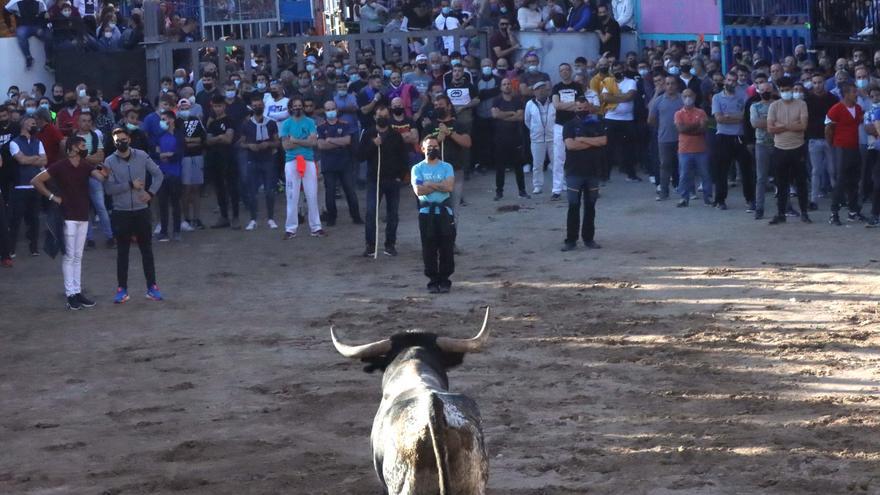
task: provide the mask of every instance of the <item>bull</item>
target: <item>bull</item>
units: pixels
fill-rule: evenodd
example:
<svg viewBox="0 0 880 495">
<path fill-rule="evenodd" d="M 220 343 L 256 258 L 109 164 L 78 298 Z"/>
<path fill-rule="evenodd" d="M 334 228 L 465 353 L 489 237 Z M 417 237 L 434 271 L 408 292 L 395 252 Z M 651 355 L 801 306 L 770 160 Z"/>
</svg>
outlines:
<svg viewBox="0 0 880 495">
<path fill-rule="evenodd" d="M 481 331 L 472 339 L 457 339 L 419 332 L 401 333 L 379 341 L 362 345 L 349 345 L 339 342 L 332 327 L 331 337 L 336 350 L 345 357 L 360 360 L 368 364 L 364 371 L 383 370 L 382 399 L 372 425 L 371 442 L 375 472 L 388 495 L 484 495 L 488 478 L 488 461 L 483 438 L 480 414 L 476 403 L 469 397 L 449 391 L 447 370 L 462 363 L 465 353 L 480 352 L 487 342 L 489 310 L 487 306 Z"/>
</svg>

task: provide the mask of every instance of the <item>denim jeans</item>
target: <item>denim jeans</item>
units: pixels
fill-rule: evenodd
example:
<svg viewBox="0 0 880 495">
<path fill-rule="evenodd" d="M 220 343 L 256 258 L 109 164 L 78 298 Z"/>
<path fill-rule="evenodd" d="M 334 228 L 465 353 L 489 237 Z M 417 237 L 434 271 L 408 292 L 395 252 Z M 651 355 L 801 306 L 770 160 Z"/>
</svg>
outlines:
<svg viewBox="0 0 880 495">
<path fill-rule="evenodd" d="M 160 216 L 160 233 L 167 236 L 169 232 L 168 217 L 170 207 L 172 218 L 172 222 L 171 229 L 174 234 L 179 234 L 181 226 L 181 209 L 182 187 L 181 177 L 165 173 L 164 178 L 158 193 Z"/>
<path fill-rule="evenodd" d="M 566 175 L 565 180 L 567 191 L 568 208 L 567 217 L 567 234 L 565 244 L 573 244 L 577 242 L 579 226 L 581 237 L 585 243 L 594 240 L 595 230 L 595 205 L 599 194 L 599 180 L 595 177 Z M 580 208 L 582 200 L 583 195 L 584 215 L 581 223 Z"/>
<path fill-rule="evenodd" d="M 684 201 L 688 201 L 694 192 L 694 171 L 697 170 L 701 178 L 703 198 L 705 203 L 711 202 L 712 183 L 710 179 L 708 152 L 701 152 L 697 153 L 679 153 L 679 166 L 680 172 L 679 187 L 678 191 Z"/>
<path fill-rule="evenodd" d="M 390 247 L 396 244 L 399 215 L 400 189 L 402 183 L 396 180 L 380 180 L 379 187 L 379 202 L 384 195 L 386 203 L 386 217 L 385 246 Z M 377 192 L 375 179 L 368 179 L 366 195 L 366 210 L 365 229 L 366 245 L 371 248 L 375 247 L 377 234 L 375 220 L 377 211 L 376 198 Z"/>
<path fill-rule="evenodd" d="M 658 143 L 659 158 L 660 160 L 658 183 L 660 187 L 659 197 L 668 198 L 669 194 L 669 183 L 672 182 L 673 187 L 677 187 L 679 178 L 678 149 L 678 141 L 667 143 Z"/>
<path fill-rule="evenodd" d="M 353 221 L 361 220 L 358 200 L 354 186 L 354 175 L 353 170 L 350 166 L 342 171 L 323 171 L 325 186 L 325 199 L 327 215 L 327 220 L 331 222 L 335 222 L 338 216 L 335 193 L 337 185 L 341 187 L 343 191 L 348 205 L 349 213 Z M 373 190 L 373 196 L 375 196 L 375 187 Z"/>
<path fill-rule="evenodd" d="M 44 28 L 37 26 L 30 26 L 25 25 L 16 27 L 16 37 L 20 49 L 25 58 L 31 58 L 31 54 L 29 44 L 29 37 L 36 37 L 44 43 L 46 54 L 46 60 L 48 64 L 50 62 L 51 48 L 51 38 L 48 31 Z"/>
<path fill-rule="evenodd" d="M 756 174 L 756 208 L 759 212 L 764 210 L 766 191 L 771 164 L 774 154 L 774 148 L 772 144 L 764 144 L 756 143 L 755 148 Z"/>
<path fill-rule="evenodd" d="M 263 186 L 266 205 L 267 219 L 274 219 L 275 189 L 277 185 L 277 177 L 276 166 L 274 157 L 264 160 L 259 160 L 249 159 L 246 172 L 242 177 L 246 178 L 246 182 L 249 188 L 246 203 L 252 220 L 256 220 L 258 211 L 258 198 L 259 186 Z"/>
<path fill-rule="evenodd" d="M 108 240 L 113 238 L 113 234 L 109 216 L 105 203 L 104 190 L 101 183 L 96 178 L 89 177 L 89 192 L 91 203 L 99 219 L 99 225 L 105 236 Z M 87 234 L 87 240 L 94 240 L 94 235 L 91 221 L 89 221 L 89 228 Z"/>
<path fill-rule="evenodd" d="M 825 139 L 809 139 L 808 147 L 811 169 L 811 183 L 810 200 L 817 203 L 820 193 L 829 186 L 833 188 L 836 182 L 836 175 L 834 165 L 834 161 L 831 148 Z"/>
</svg>

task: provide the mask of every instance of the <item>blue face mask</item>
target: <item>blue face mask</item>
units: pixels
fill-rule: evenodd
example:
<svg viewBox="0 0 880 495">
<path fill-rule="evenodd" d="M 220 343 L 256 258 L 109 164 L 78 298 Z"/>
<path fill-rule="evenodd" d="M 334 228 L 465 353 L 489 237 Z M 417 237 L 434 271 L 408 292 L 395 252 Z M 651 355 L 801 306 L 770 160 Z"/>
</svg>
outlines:
<svg viewBox="0 0 880 495">
<path fill-rule="evenodd" d="M 326 118 L 330 120 L 335 119 L 336 119 L 337 115 L 337 111 L 335 110 L 331 110 L 333 111 L 326 111 L 325 114 Z"/>
<path fill-rule="evenodd" d="M 392 70 L 390 69 L 384 69 L 383 71 L 383 75 L 385 78 L 389 78 L 391 76 L 392 72 Z"/>
<path fill-rule="evenodd" d="M 180 86 L 184 84 L 185 83 L 185 79 L 182 77 L 175 77 L 174 81 L 176 85 Z"/>
<path fill-rule="evenodd" d="M 453 59 L 449 61 L 452 66 L 456 66 L 461 65 L 461 60 L 459 59 Z"/>
<path fill-rule="evenodd" d="M 257 82 L 256 84 L 256 88 L 261 91 L 264 91 L 266 88 L 266 83 L 261 82 Z"/>
<path fill-rule="evenodd" d="M 360 81 L 360 76 L 357 74 L 352 74 L 350 77 L 350 82 L 352 82 L 352 83 Z"/>
<path fill-rule="evenodd" d="M 179 110 L 178 112 L 178 116 L 184 119 L 190 117 L 190 110 Z"/>
<path fill-rule="evenodd" d="M 344 72 L 342 68 L 336 68 L 334 71 L 337 76 L 342 76 Z"/>
<path fill-rule="evenodd" d="M 163 131 L 168 130 L 169 126 L 167 122 L 163 120 L 160 120 L 159 125 L 160 127 Z"/>
<path fill-rule="evenodd" d="M 229 99 L 231 99 L 235 98 L 236 94 L 236 92 L 234 91 L 226 91 L 225 93 L 225 97 Z"/>
<path fill-rule="evenodd" d="M 482 74 L 486 76 L 491 76 L 493 71 L 491 67 L 487 66 L 483 66 L 485 67 L 482 67 Z"/>
<path fill-rule="evenodd" d="M 670 66 L 668 70 L 669 74 L 674 75 L 679 75 L 680 73 L 680 68 L 676 66 Z"/>
<path fill-rule="evenodd" d="M 449 15 L 451 12 L 451 8 L 449 7 L 443 7 L 441 10 L 442 14 L 445 16 Z"/>
<path fill-rule="evenodd" d="M 135 124 L 130 123 L 126 123 L 126 127 L 131 131 L 137 130 L 139 127 Z"/>
<path fill-rule="evenodd" d="M 35 107 L 26 107 L 25 109 L 26 115 L 32 115 L 36 112 L 37 108 Z"/>
</svg>

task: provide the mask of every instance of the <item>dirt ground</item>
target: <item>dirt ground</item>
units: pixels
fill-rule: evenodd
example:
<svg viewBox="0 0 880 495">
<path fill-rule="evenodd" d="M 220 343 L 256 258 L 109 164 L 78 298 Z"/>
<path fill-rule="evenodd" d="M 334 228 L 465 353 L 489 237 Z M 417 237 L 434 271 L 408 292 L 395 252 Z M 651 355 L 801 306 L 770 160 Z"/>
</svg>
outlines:
<svg viewBox="0 0 880 495">
<path fill-rule="evenodd" d="M 490 494 L 813 494 L 880 493 L 880 442 L 878 234 L 860 225 L 828 226 L 826 201 L 811 226 L 795 222 L 773 228 L 745 214 L 739 188 L 731 191 L 730 211 L 654 202 L 650 184 L 626 184 L 618 177 L 601 193 L 597 239 L 602 250 L 560 253 L 566 212 L 564 203 L 541 199 L 492 201 L 493 178 L 482 177 L 466 184 L 470 206 L 462 209 L 459 256 L 451 295 L 428 295 L 424 289 L 414 205 L 404 192 L 398 258 L 362 259 L 363 233 L 344 216 L 324 240 L 304 236 L 282 243 L 278 231 L 206 231 L 186 235 L 182 243 L 156 245 L 159 282 L 168 300 L 158 303 L 143 299 L 139 255 L 133 250 L 129 304 L 114 307 L 115 253 L 102 248 L 85 253 L 83 285 L 99 306 L 79 313 L 64 311 L 59 261 L 19 256 L 14 269 L 0 271 L 0 446 L 0 494 L 380 494 L 369 454 L 369 431 L 380 393 L 380 377 L 337 355 L 329 341 L 330 324 L 349 342 L 363 342 L 415 327 L 464 338 L 477 331 L 485 305 L 493 307 L 491 344 L 485 353 L 470 355 L 450 375 L 452 389 L 471 395 L 480 404 L 491 461 Z"/>
</svg>

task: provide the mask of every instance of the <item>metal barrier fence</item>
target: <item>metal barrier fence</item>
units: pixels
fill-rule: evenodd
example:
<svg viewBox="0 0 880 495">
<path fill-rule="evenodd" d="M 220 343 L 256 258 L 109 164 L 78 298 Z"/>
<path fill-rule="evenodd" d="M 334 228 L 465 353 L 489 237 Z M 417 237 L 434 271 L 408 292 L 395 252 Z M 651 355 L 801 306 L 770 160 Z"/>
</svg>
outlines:
<svg viewBox="0 0 880 495">
<path fill-rule="evenodd" d="M 221 56 L 237 48 L 243 56 L 243 67 L 246 72 L 251 73 L 254 54 L 264 55 L 272 74 L 276 74 L 283 69 L 298 71 L 304 69 L 304 49 L 307 45 L 321 49 L 325 60 L 334 57 L 344 47 L 347 51 L 347 61 L 356 65 L 355 56 L 358 48 L 370 45 L 375 49 L 375 61 L 381 65 L 386 60 L 396 59 L 395 53 L 401 53 L 405 56 L 409 49 L 409 44 L 416 42 L 424 44 L 426 52 L 441 46 L 443 37 L 452 37 L 456 48 L 462 40 L 466 40 L 469 53 L 482 58 L 488 57 L 488 32 L 474 29 L 463 30 L 357 34 L 340 35 L 277 37 L 190 43 L 151 41 L 144 43 L 149 47 L 147 57 L 147 86 L 149 94 L 154 95 L 159 91 L 159 78 L 163 75 L 169 75 L 181 65 L 187 65 L 193 72 L 194 78 L 199 78 L 200 62 L 204 60 L 206 52 L 215 52 Z M 219 79 L 224 81 L 227 76 L 227 64 L 218 62 Z"/>
<path fill-rule="evenodd" d="M 736 45 L 741 46 L 743 50 L 761 54 L 764 58 L 773 62 L 780 61 L 786 56 L 794 53 L 794 47 L 799 44 L 804 44 L 809 48 L 811 44 L 810 31 L 804 28 L 747 28 L 727 27 L 725 31 L 725 50 L 732 51 L 732 47 Z M 727 52 L 727 56 L 732 58 L 732 52 Z"/>
<path fill-rule="evenodd" d="M 862 0 L 816 0 L 814 18 L 813 23 L 818 35 L 829 37 L 838 37 L 849 36 L 861 32 L 864 28 L 876 27 L 880 22 L 880 5 L 874 0 L 866 2 Z"/>
<path fill-rule="evenodd" d="M 810 0 L 725 0 L 723 7 L 724 16 L 755 17 L 790 16 L 809 16 L 810 8 Z"/>
</svg>

